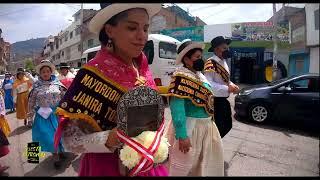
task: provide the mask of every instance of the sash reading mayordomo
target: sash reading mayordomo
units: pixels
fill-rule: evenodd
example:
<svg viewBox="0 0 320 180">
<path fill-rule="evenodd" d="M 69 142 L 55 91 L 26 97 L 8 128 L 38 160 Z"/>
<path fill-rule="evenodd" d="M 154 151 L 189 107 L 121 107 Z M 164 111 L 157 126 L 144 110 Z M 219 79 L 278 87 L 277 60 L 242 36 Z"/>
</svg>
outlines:
<svg viewBox="0 0 320 180">
<path fill-rule="evenodd" d="M 73 119 L 81 119 L 85 121 L 91 125 L 96 131 L 100 131 L 109 129 L 109 127 L 114 127 L 116 124 L 116 112 L 117 104 L 121 97 L 127 90 L 119 85 L 103 76 L 93 67 L 88 66 L 84 66 L 78 73 L 77 77 L 74 80 L 69 91 L 65 95 L 56 111 L 58 115 L 59 115 Z M 74 89 L 73 86 L 78 86 Z"/>
</svg>

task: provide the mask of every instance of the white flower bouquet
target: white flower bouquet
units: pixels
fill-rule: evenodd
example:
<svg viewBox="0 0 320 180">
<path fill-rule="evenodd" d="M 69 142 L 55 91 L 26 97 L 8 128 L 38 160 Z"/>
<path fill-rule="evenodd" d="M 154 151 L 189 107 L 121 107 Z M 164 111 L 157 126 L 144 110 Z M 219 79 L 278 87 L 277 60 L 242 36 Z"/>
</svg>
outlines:
<svg viewBox="0 0 320 180">
<path fill-rule="evenodd" d="M 129 146 L 126 143 L 120 151 L 120 161 L 121 159 L 123 165 L 127 167 L 129 170 L 133 168 L 138 164 L 142 157 L 143 156 L 136 151 L 136 150 Z M 170 144 L 168 143 L 168 139 L 164 137 L 161 137 L 159 146 L 157 150 L 153 155 L 154 163 L 155 164 L 161 163 L 165 161 L 168 157 L 168 151 Z M 151 145 L 154 139 L 155 139 L 156 133 L 155 131 L 144 131 L 139 135 L 131 139 L 141 144 L 143 146 L 148 149 Z"/>
</svg>

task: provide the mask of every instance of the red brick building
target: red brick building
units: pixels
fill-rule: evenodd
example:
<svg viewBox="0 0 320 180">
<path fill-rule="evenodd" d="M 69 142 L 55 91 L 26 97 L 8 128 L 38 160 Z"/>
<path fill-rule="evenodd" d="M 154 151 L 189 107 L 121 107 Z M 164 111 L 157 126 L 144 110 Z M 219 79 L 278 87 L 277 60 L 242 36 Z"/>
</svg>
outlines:
<svg viewBox="0 0 320 180">
<path fill-rule="evenodd" d="M 151 33 L 159 33 L 161 30 L 166 29 L 173 29 L 181 27 L 199 26 L 203 26 L 207 24 L 198 17 L 195 17 L 188 13 L 178 6 L 174 5 L 171 6 L 162 8 L 159 13 L 154 16 L 151 21 L 151 28 L 150 26 Z"/>
<path fill-rule="evenodd" d="M 7 67 L 10 60 L 10 45 L 11 47 L 10 43 L 4 41 L 4 40 L 1 35 L 2 34 L 2 30 L 0 28 L 0 72 L 2 73 L 7 70 Z"/>
</svg>

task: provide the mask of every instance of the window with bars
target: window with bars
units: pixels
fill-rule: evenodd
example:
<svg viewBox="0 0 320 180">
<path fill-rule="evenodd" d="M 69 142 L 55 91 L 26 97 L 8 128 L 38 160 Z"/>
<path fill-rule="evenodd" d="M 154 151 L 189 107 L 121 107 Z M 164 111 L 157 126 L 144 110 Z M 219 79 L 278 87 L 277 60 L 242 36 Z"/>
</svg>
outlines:
<svg viewBox="0 0 320 180">
<path fill-rule="evenodd" d="M 81 31 L 80 27 L 78 27 L 77 29 L 76 27 L 75 34 L 78 35 L 79 35 Z"/>
<path fill-rule="evenodd" d="M 93 39 L 89 39 L 88 42 L 88 48 L 92 48 L 94 44 L 94 40 Z"/>
<path fill-rule="evenodd" d="M 315 30 L 319 30 L 319 9 L 318 9 L 315 11 L 314 12 L 315 26 Z"/>
</svg>

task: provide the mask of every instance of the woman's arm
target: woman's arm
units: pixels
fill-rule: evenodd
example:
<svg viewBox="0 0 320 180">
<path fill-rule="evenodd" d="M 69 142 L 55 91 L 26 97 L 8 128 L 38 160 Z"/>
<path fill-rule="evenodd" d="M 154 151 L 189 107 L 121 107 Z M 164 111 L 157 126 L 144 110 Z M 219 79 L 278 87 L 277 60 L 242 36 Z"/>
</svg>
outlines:
<svg viewBox="0 0 320 180">
<path fill-rule="evenodd" d="M 170 107 L 173 123 L 175 129 L 175 133 L 176 139 L 185 139 L 189 136 L 187 136 L 186 117 L 185 108 L 184 103 L 185 105 L 185 100 L 181 98 L 174 97 L 170 97 Z"/>
<path fill-rule="evenodd" d="M 87 127 L 88 125 L 80 120 L 65 120 L 67 121 L 64 126 L 62 131 L 62 141 L 65 149 L 70 152 L 77 153 L 113 153 L 116 148 L 116 147 L 111 148 L 107 148 L 105 144 L 106 144 L 109 135 L 111 131 L 110 129 L 106 131 L 89 133 L 87 129 L 83 127 Z"/>
</svg>

